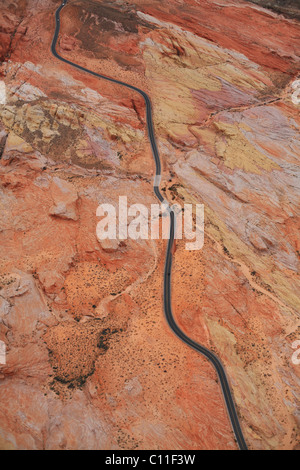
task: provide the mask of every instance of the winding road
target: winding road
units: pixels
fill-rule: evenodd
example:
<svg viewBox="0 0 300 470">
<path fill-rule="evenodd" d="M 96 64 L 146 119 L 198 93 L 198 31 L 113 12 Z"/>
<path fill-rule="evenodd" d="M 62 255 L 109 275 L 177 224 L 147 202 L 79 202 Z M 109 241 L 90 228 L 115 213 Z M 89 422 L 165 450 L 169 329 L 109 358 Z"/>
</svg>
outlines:
<svg viewBox="0 0 300 470">
<path fill-rule="evenodd" d="M 193 349 L 207 358 L 215 368 L 219 379 L 234 434 L 240 450 L 248 450 L 241 428 L 233 397 L 224 367 L 218 357 L 208 349 L 189 338 L 179 327 L 174 318 L 171 305 L 171 287 L 172 255 L 172 250 L 174 241 L 175 223 L 175 214 L 169 206 L 170 226 L 170 233 L 167 250 L 164 274 L 164 308 L 166 319 L 170 327 L 180 340 Z M 126 87 L 140 94 L 145 99 L 148 134 L 156 167 L 156 177 L 154 181 L 154 192 L 160 202 L 166 202 L 160 191 L 159 184 L 157 184 L 161 177 L 161 163 L 154 132 L 154 128 L 152 116 L 152 108 L 149 96 L 142 90 L 136 87 L 121 81 L 99 74 L 70 61 L 64 58 L 57 53 L 56 48 L 60 30 L 60 13 L 68 1 L 64 0 L 60 7 L 56 10 L 55 17 L 56 22 L 54 35 L 51 48 L 53 55 L 61 61 L 84 72 L 88 73 L 94 76 Z"/>
</svg>

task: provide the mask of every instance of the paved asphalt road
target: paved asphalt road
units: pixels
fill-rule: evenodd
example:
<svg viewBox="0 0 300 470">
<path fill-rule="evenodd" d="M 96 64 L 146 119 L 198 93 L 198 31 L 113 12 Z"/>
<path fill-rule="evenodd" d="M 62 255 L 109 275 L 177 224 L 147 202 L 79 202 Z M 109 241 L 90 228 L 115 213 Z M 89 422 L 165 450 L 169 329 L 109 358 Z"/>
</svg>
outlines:
<svg viewBox="0 0 300 470">
<path fill-rule="evenodd" d="M 171 281 L 172 259 L 172 251 L 174 240 L 174 235 L 175 219 L 173 210 L 169 209 L 170 221 L 170 235 L 167 250 L 164 275 L 164 307 L 166 319 L 170 327 L 177 336 L 186 344 L 206 357 L 213 365 L 218 375 L 229 416 L 238 445 L 241 450 L 247 450 L 247 446 L 241 429 L 238 416 L 229 384 L 223 365 L 216 355 L 206 348 L 197 343 L 187 336 L 179 327 L 176 323 L 172 312 L 171 303 Z M 156 180 L 160 180 L 161 172 L 161 163 L 155 137 L 152 115 L 152 108 L 149 96 L 142 90 L 129 84 L 123 82 L 91 71 L 62 57 L 57 53 L 56 48 L 58 38 L 60 30 L 60 12 L 68 2 L 64 0 L 55 13 L 56 27 L 51 48 L 53 55 L 58 59 L 82 71 L 97 77 L 126 87 L 138 93 L 144 98 L 146 105 L 147 123 L 148 133 L 156 166 Z M 154 184 L 154 191 L 160 202 L 166 202 L 160 191 L 159 185 Z"/>
</svg>

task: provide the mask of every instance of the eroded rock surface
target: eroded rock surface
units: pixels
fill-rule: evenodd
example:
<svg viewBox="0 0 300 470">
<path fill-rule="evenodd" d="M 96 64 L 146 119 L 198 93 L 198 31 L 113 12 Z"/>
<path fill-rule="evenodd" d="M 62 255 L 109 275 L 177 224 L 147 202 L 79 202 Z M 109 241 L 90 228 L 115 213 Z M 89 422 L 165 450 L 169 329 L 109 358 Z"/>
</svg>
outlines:
<svg viewBox="0 0 300 470">
<path fill-rule="evenodd" d="M 0 364 L 0 449 L 236 449 L 216 373 L 206 360 L 180 342 L 170 331 L 164 319 L 162 292 L 166 242 L 159 240 L 98 240 L 96 230 L 98 204 L 108 203 L 118 207 L 119 196 L 127 196 L 129 205 L 140 202 L 149 207 L 156 202 L 152 185 L 154 167 L 146 127 L 145 107 L 141 96 L 129 90 L 81 72 L 52 58 L 50 49 L 58 0 L 17 2 L 3 0 L 0 21 L 0 340 L 6 345 L 6 364 Z M 145 89 L 152 100 L 155 129 L 162 159 L 162 192 L 171 203 L 204 203 L 206 218 L 204 249 L 188 253 L 182 240 L 174 246 L 173 307 L 177 322 L 186 333 L 215 352 L 226 366 L 248 446 L 253 449 L 290 449 L 297 448 L 299 423 L 296 394 L 299 388 L 299 365 L 292 363 L 293 343 L 299 339 L 299 147 L 299 107 L 291 98 L 299 69 L 300 26 L 292 2 L 282 11 L 279 1 L 273 4 L 292 19 L 262 7 L 271 2 L 197 0 L 140 0 L 121 2 L 76 0 L 67 5 L 61 13 L 61 30 L 58 48 L 63 56 L 90 69 Z"/>
</svg>

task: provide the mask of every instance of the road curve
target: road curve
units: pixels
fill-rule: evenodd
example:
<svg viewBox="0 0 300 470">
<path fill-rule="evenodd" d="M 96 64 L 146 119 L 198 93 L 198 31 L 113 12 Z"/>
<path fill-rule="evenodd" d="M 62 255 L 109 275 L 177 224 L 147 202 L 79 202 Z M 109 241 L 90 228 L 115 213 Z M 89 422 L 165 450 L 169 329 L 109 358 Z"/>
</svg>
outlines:
<svg viewBox="0 0 300 470">
<path fill-rule="evenodd" d="M 171 290 L 172 250 L 174 242 L 175 222 L 175 216 L 173 211 L 169 206 L 170 224 L 170 235 L 168 243 L 167 250 L 164 274 L 164 308 L 166 319 L 170 327 L 177 337 L 190 347 L 206 357 L 214 367 L 217 373 L 220 383 L 234 434 L 240 450 L 248 450 L 239 421 L 238 415 L 224 367 L 218 357 L 207 348 L 197 343 L 190 338 L 180 329 L 175 320 L 172 312 L 171 303 Z M 51 47 L 52 54 L 61 61 L 84 72 L 88 73 L 94 76 L 126 87 L 140 94 L 145 99 L 148 134 L 156 167 L 156 181 L 161 179 L 161 163 L 154 132 L 154 128 L 152 116 L 152 108 L 149 96 L 142 90 L 136 87 L 121 81 L 99 74 L 70 61 L 64 58 L 57 53 L 56 48 L 60 30 L 60 13 L 68 1 L 64 0 L 55 13 L 55 31 Z M 160 191 L 159 185 L 154 184 L 154 192 L 160 202 L 166 202 Z"/>
</svg>

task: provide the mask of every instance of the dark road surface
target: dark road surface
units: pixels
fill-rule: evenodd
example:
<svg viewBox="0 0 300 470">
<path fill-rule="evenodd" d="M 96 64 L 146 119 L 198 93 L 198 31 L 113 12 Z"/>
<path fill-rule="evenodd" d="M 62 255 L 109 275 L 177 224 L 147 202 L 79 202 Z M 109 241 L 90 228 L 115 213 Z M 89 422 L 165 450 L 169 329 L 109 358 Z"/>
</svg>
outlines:
<svg viewBox="0 0 300 470">
<path fill-rule="evenodd" d="M 194 341 L 183 332 L 176 323 L 172 312 L 171 303 L 171 281 L 172 259 L 172 251 L 174 240 L 175 218 L 173 210 L 169 207 L 170 225 L 170 235 L 168 243 L 164 275 L 164 309 L 167 322 L 174 333 L 186 344 L 207 358 L 215 368 L 219 379 L 229 416 L 238 446 L 242 450 L 247 450 L 247 446 L 240 425 L 238 416 L 229 384 L 223 365 L 217 356 L 209 350 Z M 57 53 L 56 48 L 58 38 L 60 30 L 60 12 L 67 3 L 67 0 L 65 0 L 57 10 L 55 15 L 56 25 L 54 36 L 51 48 L 53 55 L 58 59 L 69 65 L 94 76 L 126 87 L 138 93 L 144 98 L 146 105 L 147 124 L 148 132 L 156 167 L 156 180 L 161 178 L 161 163 L 155 137 L 152 115 L 152 108 L 149 96 L 142 90 L 136 87 L 118 80 L 96 73 L 70 61 L 62 57 Z M 159 185 L 154 184 L 154 191 L 160 202 L 166 202 L 160 191 Z"/>
</svg>

